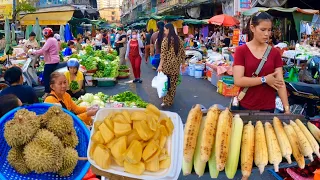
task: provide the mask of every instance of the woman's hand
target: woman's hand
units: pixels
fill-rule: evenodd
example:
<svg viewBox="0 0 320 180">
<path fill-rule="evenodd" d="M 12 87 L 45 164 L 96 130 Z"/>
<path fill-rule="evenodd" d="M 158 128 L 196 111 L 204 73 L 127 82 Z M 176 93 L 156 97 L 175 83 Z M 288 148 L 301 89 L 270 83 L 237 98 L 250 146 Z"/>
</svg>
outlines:
<svg viewBox="0 0 320 180">
<path fill-rule="evenodd" d="M 95 106 L 88 108 L 87 111 L 87 116 L 92 117 L 90 116 L 95 116 L 97 112 L 99 109 L 99 107 L 93 107 Z"/>
<path fill-rule="evenodd" d="M 162 65 L 159 65 L 158 69 L 157 70 L 158 72 L 162 72 L 163 68 L 162 70 Z"/>
<path fill-rule="evenodd" d="M 274 88 L 276 90 L 277 90 L 282 87 L 284 86 L 284 81 L 280 79 L 277 79 L 276 77 L 279 72 L 275 72 L 266 76 L 266 83 L 270 86 Z"/>
</svg>

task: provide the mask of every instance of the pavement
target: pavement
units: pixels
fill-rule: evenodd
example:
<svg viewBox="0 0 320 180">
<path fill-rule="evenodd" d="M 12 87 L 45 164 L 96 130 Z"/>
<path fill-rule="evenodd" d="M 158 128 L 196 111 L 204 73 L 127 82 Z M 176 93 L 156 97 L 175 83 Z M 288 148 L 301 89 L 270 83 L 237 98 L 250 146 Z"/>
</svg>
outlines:
<svg viewBox="0 0 320 180">
<path fill-rule="evenodd" d="M 208 81 L 204 79 L 196 79 L 193 77 L 187 76 L 183 76 L 181 84 L 177 88 L 176 96 L 174 100 L 174 104 L 170 107 L 163 109 L 164 110 L 175 112 L 179 114 L 184 124 L 187 118 L 188 113 L 192 106 L 196 104 L 200 104 L 207 108 L 215 104 L 219 104 L 222 106 L 226 107 L 229 105 L 230 99 L 225 97 L 221 95 L 216 92 L 217 88 Z M 108 95 L 114 95 L 126 91 L 131 91 L 137 94 L 145 101 L 153 104 L 161 109 L 160 104 L 163 102 L 158 97 L 157 93 L 155 89 L 151 87 L 151 82 L 153 78 L 156 74 L 156 71 L 152 70 L 152 66 L 142 61 L 141 70 L 141 76 L 143 81 L 141 84 L 137 83 L 132 83 L 133 76 L 131 71 L 130 79 L 120 80 L 116 86 L 112 87 L 86 87 L 87 92 L 94 93 L 102 92 Z M 249 179 L 252 180 L 271 180 L 275 179 L 266 169 L 261 176 L 256 168 L 252 173 Z M 182 176 L 181 172 L 179 179 L 192 180 L 199 178 L 195 173 L 187 176 Z M 204 179 L 202 180 L 210 179 L 209 170 L 207 169 L 205 174 L 199 179 Z M 228 179 L 224 173 L 220 173 L 219 178 L 217 178 L 222 180 Z M 234 179 L 241 179 L 241 171 L 238 171 Z M 129 66 L 131 65 L 127 63 Z"/>
</svg>

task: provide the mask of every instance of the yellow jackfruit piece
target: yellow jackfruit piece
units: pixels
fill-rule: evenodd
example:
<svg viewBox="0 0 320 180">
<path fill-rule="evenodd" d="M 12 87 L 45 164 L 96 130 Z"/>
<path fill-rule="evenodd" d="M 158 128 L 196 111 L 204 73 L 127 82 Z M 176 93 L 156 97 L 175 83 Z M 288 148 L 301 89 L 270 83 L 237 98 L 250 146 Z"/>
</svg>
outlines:
<svg viewBox="0 0 320 180">
<path fill-rule="evenodd" d="M 170 157 L 170 156 L 166 154 L 160 153 L 159 157 L 159 161 L 165 160 L 166 159 Z"/>
<path fill-rule="evenodd" d="M 160 127 L 161 135 L 165 136 L 169 136 L 169 134 L 165 126 L 164 125 L 160 125 Z"/>
<path fill-rule="evenodd" d="M 147 123 L 149 127 L 152 131 L 156 131 L 157 129 L 157 124 L 158 126 L 157 121 L 154 116 L 150 115 L 147 115 Z"/>
<path fill-rule="evenodd" d="M 161 152 L 161 151 L 158 147 L 158 151 L 157 149 L 156 153 L 153 154 L 149 159 L 145 160 L 145 162 L 149 162 L 154 160 L 155 158 L 159 158 L 159 156 Z"/>
<path fill-rule="evenodd" d="M 133 121 L 132 126 L 133 129 L 136 129 L 136 125 L 137 125 L 139 121 Z"/>
<path fill-rule="evenodd" d="M 161 136 L 160 139 L 160 146 L 159 144 L 160 148 L 160 149 L 164 148 L 165 144 L 167 140 L 167 137 L 165 136 Z"/>
<path fill-rule="evenodd" d="M 114 162 L 118 165 L 122 167 L 124 166 L 124 160 L 122 159 L 117 159 L 113 158 Z"/>
<path fill-rule="evenodd" d="M 107 119 L 107 117 L 104 121 L 104 122 L 111 131 L 114 132 L 114 123 L 111 119 Z"/>
<path fill-rule="evenodd" d="M 123 160 L 124 158 L 124 153 L 126 152 L 127 146 L 127 136 L 123 136 L 119 138 L 118 138 L 116 142 L 115 142 L 111 148 L 111 153 L 115 159 L 119 160 Z"/>
<path fill-rule="evenodd" d="M 169 168 L 171 163 L 171 159 L 169 155 L 168 158 L 164 160 L 160 161 L 160 169 L 164 169 Z"/>
<path fill-rule="evenodd" d="M 133 129 L 129 135 L 127 136 L 128 138 L 128 144 L 132 144 L 130 143 L 134 140 L 138 140 L 138 141 L 142 140 L 138 133 L 137 133 L 136 129 Z"/>
<path fill-rule="evenodd" d="M 98 145 L 95 149 L 93 153 L 93 159 L 96 163 L 97 165 L 103 169 L 108 169 L 111 163 L 110 151 L 109 153 L 108 149 L 104 149 L 103 146 Z"/>
<path fill-rule="evenodd" d="M 134 124 L 137 131 L 140 137 L 145 141 L 147 141 L 153 137 L 154 133 L 149 127 L 146 121 L 142 120 L 144 121 L 139 121 Z"/>
<path fill-rule="evenodd" d="M 107 144 L 107 148 L 111 149 L 113 147 L 114 143 L 116 143 L 119 138 L 114 138 Z"/>
<path fill-rule="evenodd" d="M 133 140 L 128 148 L 124 154 L 125 154 L 124 157 L 126 161 L 132 164 L 135 164 L 140 162 L 141 161 L 142 153 L 142 146 L 140 142 L 136 140 Z"/>
<path fill-rule="evenodd" d="M 146 147 L 145 148 L 142 155 L 143 160 L 145 161 L 147 160 L 156 153 L 159 148 L 158 147 L 154 140 L 150 140 Z"/>
<path fill-rule="evenodd" d="M 159 160 L 159 156 L 157 156 L 157 157 L 153 159 L 153 160 L 149 162 L 145 162 L 145 166 L 146 170 L 153 172 L 159 171 L 160 167 Z"/>
<path fill-rule="evenodd" d="M 147 116 L 145 112 L 141 111 L 136 111 L 132 113 L 131 116 L 131 120 L 134 121 L 138 121 L 147 120 Z"/>
<path fill-rule="evenodd" d="M 159 119 L 160 115 L 160 111 L 157 107 L 152 104 L 148 104 L 146 108 L 147 111 L 150 111 L 159 118 L 156 119 Z"/>
<path fill-rule="evenodd" d="M 125 118 L 126 122 L 131 124 L 132 123 L 131 118 L 131 116 L 129 112 L 125 110 L 123 111 L 122 112 L 122 113 Z"/>
<path fill-rule="evenodd" d="M 140 141 L 142 146 L 142 150 L 143 149 L 148 145 L 148 141 L 142 141 L 144 140 Z"/>
<path fill-rule="evenodd" d="M 113 117 L 112 121 L 115 123 L 128 123 L 126 119 L 122 113 L 115 113 L 117 114 Z"/>
<path fill-rule="evenodd" d="M 114 137 L 114 133 L 109 129 L 105 123 L 102 123 L 99 127 L 99 129 L 104 140 L 104 143 L 109 143 Z"/>
<path fill-rule="evenodd" d="M 89 153 L 89 155 L 92 159 L 93 157 L 93 155 L 94 151 L 98 144 L 93 142 L 91 145 Z"/>
<path fill-rule="evenodd" d="M 161 133 L 160 127 L 157 127 L 156 131 L 155 132 L 153 137 L 152 138 L 153 140 L 157 140 L 160 139 Z"/>
<path fill-rule="evenodd" d="M 161 120 L 160 119 L 160 124 L 165 126 L 169 136 L 170 135 L 171 135 L 174 129 L 174 125 L 171 119 L 169 118 L 165 118 Z"/>
<path fill-rule="evenodd" d="M 101 144 L 105 143 L 101 133 L 99 130 L 97 131 L 93 134 L 91 138 L 92 140 L 93 141 L 99 144 Z"/>
<path fill-rule="evenodd" d="M 114 122 L 114 132 L 116 136 L 117 137 L 126 135 L 130 134 L 131 130 L 132 130 L 131 125 L 131 124 L 126 123 L 126 124 Z"/>
<path fill-rule="evenodd" d="M 102 121 L 95 121 L 94 124 L 94 128 L 97 129 L 98 129 L 98 127 L 104 122 Z"/>
<path fill-rule="evenodd" d="M 137 175 L 141 175 L 145 170 L 145 164 L 141 162 L 139 162 L 136 164 L 132 164 L 126 161 L 124 161 L 124 168 L 126 172 Z"/>
</svg>

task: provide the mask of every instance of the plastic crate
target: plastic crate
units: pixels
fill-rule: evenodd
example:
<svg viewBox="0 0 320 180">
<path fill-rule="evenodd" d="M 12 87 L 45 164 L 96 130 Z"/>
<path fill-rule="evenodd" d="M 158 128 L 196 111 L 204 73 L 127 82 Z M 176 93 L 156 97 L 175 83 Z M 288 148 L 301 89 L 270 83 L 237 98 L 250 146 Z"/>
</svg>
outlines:
<svg viewBox="0 0 320 180">
<path fill-rule="evenodd" d="M 224 96 L 228 97 L 232 97 L 237 96 L 240 89 L 240 87 L 238 87 L 233 84 L 230 84 L 224 83 L 221 79 L 218 84 L 217 91 Z"/>
<path fill-rule="evenodd" d="M 233 76 L 222 76 L 221 79 L 224 83 L 229 84 L 234 84 L 234 80 Z"/>
<path fill-rule="evenodd" d="M 100 87 L 112 87 L 116 85 L 116 81 L 112 80 L 98 80 L 97 82 L 97 86 Z"/>
<path fill-rule="evenodd" d="M 5 123 L 13 118 L 14 114 L 20 109 L 24 108 L 30 111 L 34 111 L 37 115 L 44 114 L 53 104 L 40 103 L 42 104 L 34 104 L 29 106 L 19 107 L 12 110 L 5 115 L 0 119 L 0 130 L 1 128 L 0 137 L 0 146 L 1 150 L 0 157 L 0 179 L 3 180 L 19 179 L 24 180 L 30 179 L 36 180 L 34 179 L 49 180 L 70 180 L 68 179 L 77 180 L 81 180 L 85 176 L 91 164 L 87 161 L 78 161 L 78 162 L 73 172 L 70 176 L 66 177 L 61 177 L 55 173 L 49 173 L 37 174 L 34 172 L 25 175 L 17 173 L 9 164 L 6 158 L 10 148 L 6 142 L 3 134 L 4 128 Z M 65 109 L 62 110 L 72 117 L 74 121 L 74 125 L 79 141 L 79 143 L 76 149 L 78 153 L 79 157 L 86 157 L 87 155 L 88 144 L 89 144 L 90 133 L 88 129 L 82 121 L 75 115 L 69 111 Z"/>
</svg>

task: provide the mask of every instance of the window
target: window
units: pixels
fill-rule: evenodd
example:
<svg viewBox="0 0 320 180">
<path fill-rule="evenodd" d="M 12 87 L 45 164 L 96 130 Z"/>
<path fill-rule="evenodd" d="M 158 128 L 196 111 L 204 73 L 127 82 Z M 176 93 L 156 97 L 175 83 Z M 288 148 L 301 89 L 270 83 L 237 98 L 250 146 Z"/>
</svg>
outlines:
<svg viewBox="0 0 320 180">
<path fill-rule="evenodd" d="M 112 15 L 115 15 L 115 11 L 112 11 Z"/>
</svg>

